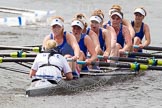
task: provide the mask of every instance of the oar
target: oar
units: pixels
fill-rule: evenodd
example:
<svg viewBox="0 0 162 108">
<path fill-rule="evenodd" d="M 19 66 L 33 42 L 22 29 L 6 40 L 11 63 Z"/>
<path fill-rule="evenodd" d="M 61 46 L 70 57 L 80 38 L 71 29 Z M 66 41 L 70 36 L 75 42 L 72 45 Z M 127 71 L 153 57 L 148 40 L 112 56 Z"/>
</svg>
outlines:
<svg viewBox="0 0 162 108">
<path fill-rule="evenodd" d="M 0 63 L 7 62 L 33 62 L 35 58 L 4 58 L 0 57 Z"/>
<path fill-rule="evenodd" d="M 149 46 L 146 46 L 141 49 L 144 49 L 149 50 L 162 51 L 162 47 Z M 137 45 L 132 46 L 135 48 L 141 48 Z"/>
<path fill-rule="evenodd" d="M 130 69 L 138 71 L 139 70 L 162 70 L 162 67 L 158 66 L 160 67 L 156 66 L 150 66 L 137 63 L 112 63 L 98 62 L 92 62 L 92 65 L 100 66 L 115 67 L 126 68 L 130 68 Z M 0 63 L 5 62 L 33 62 L 35 58 L 4 58 L 0 57 Z M 78 64 L 86 64 L 86 62 L 84 61 L 77 61 Z"/>
<path fill-rule="evenodd" d="M 147 57 L 158 58 L 162 58 L 162 55 L 157 55 L 148 53 L 134 52 L 124 52 L 120 54 L 126 55 L 130 56 L 128 55 L 137 56 Z"/>
<path fill-rule="evenodd" d="M 0 57 L 11 57 L 15 58 L 20 57 L 24 58 L 25 57 L 36 57 L 37 53 L 28 53 L 21 51 L 16 51 L 18 52 L 6 53 L 0 53 Z"/>
<path fill-rule="evenodd" d="M 154 59 L 145 59 L 133 58 L 119 57 L 109 57 L 106 59 L 117 61 L 130 62 L 144 63 L 144 64 L 156 66 L 157 65 L 162 65 L 162 60 Z M 100 59 L 103 59 L 104 57 L 100 55 L 98 55 L 99 60 Z"/>
<path fill-rule="evenodd" d="M 3 58 L 3 57 L 0 57 L 0 63 L 3 63 L 3 62 L 33 62 L 35 60 L 35 57 L 29 57 L 29 58 Z M 70 58 L 67 58 L 67 61 L 70 61 L 71 62 L 71 61 L 75 61 Z M 80 64 L 81 62 L 79 62 Z M 84 61 L 83 62 L 84 62 Z M 85 63 L 84 64 L 85 64 Z"/>
<path fill-rule="evenodd" d="M 36 52 L 41 52 L 41 47 L 29 47 L 15 46 L 10 46 L 0 45 L 0 50 L 26 50 Z"/>
<path fill-rule="evenodd" d="M 142 70 L 162 70 L 162 67 L 158 66 L 152 66 L 136 63 L 113 63 L 99 62 L 94 62 L 90 63 L 93 65 L 100 66 L 115 67 L 124 68 L 129 68 L 129 69 L 137 71 Z M 86 62 L 84 61 L 77 61 L 78 64 L 86 64 Z"/>
<path fill-rule="evenodd" d="M 26 12 L 33 13 L 35 12 L 33 10 L 25 9 L 16 8 L 10 7 L 5 7 L 1 6 L 0 9 L 6 11 L 4 10 L 8 11 L 6 10 L 11 11 Z"/>
</svg>

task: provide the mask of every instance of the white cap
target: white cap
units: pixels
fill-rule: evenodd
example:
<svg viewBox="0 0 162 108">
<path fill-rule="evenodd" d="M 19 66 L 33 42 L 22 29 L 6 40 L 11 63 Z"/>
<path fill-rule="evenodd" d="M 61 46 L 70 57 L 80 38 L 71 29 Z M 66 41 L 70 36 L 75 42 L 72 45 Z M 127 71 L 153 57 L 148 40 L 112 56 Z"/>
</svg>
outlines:
<svg viewBox="0 0 162 108">
<path fill-rule="evenodd" d="M 103 22 L 102 21 L 102 19 L 98 16 L 92 16 L 90 19 L 90 21 L 97 21 L 99 23 Z"/>
<path fill-rule="evenodd" d="M 144 16 L 146 16 L 146 14 L 144 10 L 140 8 L 136 8 L 134 12 L 135 13 L 139 13 L 143 15 Z"/>
<path fill-rule="evenodd" d="M 57 24 L 58 25 L 62 27 L 64 26 L 64 24 L 62 20 L 57 18 L 52 20 L 50 25 L 52 26 Z"/>
<path fill-rule="evenodd" d="M 121 14 L 118 12 L 114 12 L 111 14 L 111 18 L 113 15 L 116 15 L 122 19 L 123 18 Z"/>
<path fill-rule="evenodd" d="M 75 26 L 74 25 L 78 26 L 82 29 L 84 29 L 84 24 L 80 21 L 78 20 L 74 20 L 71 24 L 71 26 Z"/>
</svg>

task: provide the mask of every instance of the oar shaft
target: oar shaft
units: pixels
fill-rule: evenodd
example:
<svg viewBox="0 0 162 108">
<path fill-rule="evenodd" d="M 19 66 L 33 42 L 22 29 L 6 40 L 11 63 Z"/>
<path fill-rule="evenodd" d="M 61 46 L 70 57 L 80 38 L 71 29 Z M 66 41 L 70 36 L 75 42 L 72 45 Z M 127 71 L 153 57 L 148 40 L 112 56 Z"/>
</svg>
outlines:
<svg viewBox="0 0 162 108">
<path fill-rule="evenodd" d="M 34 11 L 33 10 L 25 9 L 16 8 L 10 7 L 2 7 L 1 5 L 0 9 L 9 10 L 16 11 L 27 12 L 34 13 Z"/>
<path fill-rule="evenodd" d="M 158 58 L 162 58 L 162 55 L 158 55 L 146 53 L 132 52 L 125 52 L 121 54 L 128 55 L 137 56 L 141 56 L 144 57 L 142 56 L 147 57 L 151 57 Z"/>
<path fill-rule="evenodd" d="M 18 52 L 14 52 L 12 53 L 0 53 L 0 57 L 11 57 L 15 58 L 20 57 L 36 57 L 37 54 L 36 53 L 32 53 Z"/>
<path fill-rule="evenodd" d="M 162 47 L 149 46 L 146 46 L 141 49 L 144 49 L 149 50 L 162 51 Z M 135 48 L 139 48 L 139 46 L 137 45 L 132 46 Z"/>
<path fill-rule="evenodd" d="M 4 58 L 0 57 L 0 63 L 5 62 L 33 62 L 35 58 Z"/>
<path fill-rule="evenodd" d="M 0 45 L 0 50 L 27 50 L 37 52 L 41 52 L 41 48 L 39 47 L 29 47 L 15 46 L 10 46 Z"/>
<path fill-rule="evenodd" d="M 108 57 L 109 60 L 117 61 L 128 62 L 135 62 L 142 63 L 155 66 L 158 65 L 162 65 L 162 60 L 152 59 L 141 59 L 133 58 L 119 57 Z M 98 55 L 99 60 L 100 59 L 103 59 L 104 57 L 100 55 Z"/>
<path fill-rule="evenodd" d="M 140 59 L 132 58 L 118 57 L 108 57 L 109 60 L 121 61 L 126 62 L 135 62 L 148 64 L 149 63 L 147 59 Z"/>
<path fill-rule="evenodd" d="M 162 70 L 162 67 L 158 66 L 153 66 L 145 65 L 137 63 L 113 63 L 99 62 L 92 62 L 92 65 L 100 66 L 104 66 L 111 67 L 109 66 L 113 67 L 128 68 L 136 71 L 141 70 Z"/>
</svg>

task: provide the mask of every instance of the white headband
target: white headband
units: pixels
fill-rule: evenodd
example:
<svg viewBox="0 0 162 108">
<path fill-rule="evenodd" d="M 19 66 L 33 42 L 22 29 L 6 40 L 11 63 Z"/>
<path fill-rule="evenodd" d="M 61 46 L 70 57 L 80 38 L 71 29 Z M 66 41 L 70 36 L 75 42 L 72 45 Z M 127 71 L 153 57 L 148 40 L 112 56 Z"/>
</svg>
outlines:
<svg viewBox="0 0 162 108">
<path fill-rule="evenodd" d="M 146 16 L 146 14 L 144 10 L 140 8 L 136 8 L 134 12 L 134 13 L 138 13 L 137 12 L 143 15 L 144 16 Z"/>
<path fill-rule="evenodd" d="M 109 13 L 109 17 L 110 16 L 112 12 L 116 10 L 117 9 L 110 9 L 108 15 Z"/>
<path fill-rule="evenodd" d="M 57 19 L 53 19 L 51 23 L 51 26 L 56 25 L 56 24 L 62 27 L 64 26 L 64 24 L 61 19 L 55 18 Z"/>
<path fill-rule="evenodd" d="M 123 18 L 121 14 L 118 12 L 114 12 L 111 14 L 111 18 L 113 15 L 116 15 L 122 19 Z"/>
<path fill-rule="evenodd" d="M 103 22 L 102 21 L 102 19 L 98 16 L 92 16 L 90 19 L 90 21 L 94 21 L 93 20 L 98 22 L 99 23 Z"/>
<path fill-rule="evenodd" d="M 74 20 L 71 24 L 71 26 L 75 26 L 74 25 L 78 26 L 82 29 L 84 29 L 84 24 L 80 21 L 78 20 Z"/>
</svg>

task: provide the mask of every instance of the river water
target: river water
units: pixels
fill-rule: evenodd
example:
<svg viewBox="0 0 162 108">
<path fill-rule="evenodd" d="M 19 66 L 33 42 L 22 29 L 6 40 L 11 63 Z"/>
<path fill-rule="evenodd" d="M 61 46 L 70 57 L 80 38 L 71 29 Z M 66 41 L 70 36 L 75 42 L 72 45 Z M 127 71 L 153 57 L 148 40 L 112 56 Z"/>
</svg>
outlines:
<svg viewBox="0 0 162 108">
<path fill-rule="evenodd" d="M 76 94 L 68 95 L 62 95 L 38 97 L 25 97 L 24 94 L 26 87 L 30 85 L 30 80 L 27 74 L 23 74 L 29 71 L 30 70 L 23 67 L 13 63 L 4 63 L 0 65 L 1 66 L 6 66 L 11 67 L 20 69 L 20 71 L 24 73 L 16 72 L 3 69 L 0 69 L 0 108 L 32 108 L 36 107 L 43 108 L 80 108 L 162 108 L 162 77 L 161 79 L 162 71 L 147 71 L 145 75 L 140 77 L 135 77 L 134 79 L 119 83 L 114 84 L 110 86 L 106 85 L 96 89 L 88 91 L 81 92 Z M 55 15 L 61 15 L 65 20 L 65 30 L 70 31 L 71 28 L 70 25 L 71 20 L 74 14 L 81 12 L 85 13 L 89 17 L 92 11 L 98 8 L 103 10 L 105 14 L 105 20 L 109 19 L 108 18 L 108 9 L 114 4 L 120 4 L 124 13 L 125 18 L 131 21 L 133 18 L 133 12 L 134 8 L 141 6 L 145 7 L 147 14 L 146 18 L 143 20 L 150 26 L 151 36 L 152 41 L 150 45 L 157 46 L 161 46 L 162 42 L 161 39 L 162 17 L 162 6 L 161 8 L 162 0 L 137 0 L 133 1 L 127 0 L 90 0 L 89 1 L 85 0 L 48 0 L 7 0 L 5 1 L 0 1 L 0 5 L 3 6 L 14 7 L 26 9 L 51 10 L 56 10 Z M 24 45 L 33 45 L 42 44 L 43 37 L 50 32 L 50 27 L 46 24 L 41 24 L 37 26 L 17 27 L 10 27 L 2 26 L 0 30 L 0 41 L 1 45 L 17 45 L 15 46 Z M 14 16 L 16 15 L 10 14 L 0 13 L 0 17 Z"/>
</svg>

